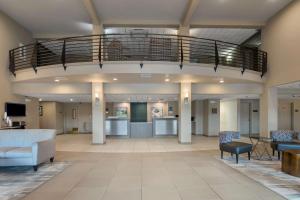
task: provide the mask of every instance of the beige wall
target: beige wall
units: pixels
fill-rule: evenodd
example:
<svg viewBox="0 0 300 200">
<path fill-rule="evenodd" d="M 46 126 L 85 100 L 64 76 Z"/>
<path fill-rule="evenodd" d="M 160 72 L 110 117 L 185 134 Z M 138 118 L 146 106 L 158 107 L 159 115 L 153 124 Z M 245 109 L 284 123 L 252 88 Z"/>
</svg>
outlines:
<svg viewBox="0 0 300 200">
<path fill-rule="evenodd" d="M 40 105 L 43 109 L 43 114 L 44 115 L 40 116 L 40 128 L 45 129 L 56 129 L 56 102 L 41 102 Z"/>
<path fill-rule="evenodd" d="M 203 122 L 203 134 L 207 136 L 216 136 L 219 134 L 220 128 L 220 100 L 204 100 L 203 105 L 203 115 L 204 113 Z M 212 109 L 217 109 L 217 113 L 212 113 Z"/>
<path fill-rule="evenodd" d="M 260 100 L 256 99 L 241 99 L 240 102 L 240 107 L 242 103 L 249 103 L 250 107 L 250 125 L 251 133 L 254 134 L 258 134 L 260 131 L 260 113 L 263 112 L 260 108 Z M 243 130 L 243 124 L 241 115 L 243 115 L 242 110 L 243 109 L 239 109 L 239 122 L 240 126 L 239 129 L 242 130 Z"/>
<path fill-rule="evenodd" d="M 26 128 L 31 129 L 35 129 L 40 127 L 39 124 L 39 103 L 38 99 L 34 98 L 30 98 L 30 101 L 26 102 L 26 118 L 24 119 L 26 122 Z"/>
<path fill-rule="evenodd" d="M 31 33 L 26 30 L 10 18 L 4 14 L 0 10 L 0 36 L 1 40 L 0 55 L 0 83 L 1 87 L 0 92 L 1 90 L 0 101 L 0 115 L 2 116 L 4 112 L 4 106 L 5 102 L 26 103 L 27 112 L 25 118 L 13 118 L 14 121 L 26 121 L 27 125 L 27 128 L 39 128 L 38 105 L 38 101 L 35 99 L 31 99 L 31 101 L 25 102 L 25 98 L 21 96 L 14 95 L 12 92 L 12 85 L 10 81 L 10 73 L 8 69 L 9 63 L 9 50 L 19 46 L 19 42 L 24 44 L 28 43 L 32 41 L 32 37 Z"/>
<path fill-rule="evenodd" d="M 293 101 L 291 100 L 279 100 L 278 105 L 278 129 L 287 130 L 293 129 L 292 128 L 292 105 Z"/>
<path fill-rule="evenodd" d="M 300 26 L 299 22 L 300 18 L 300 0 L 295 0 L 280 12 L 272 18 L 269 21 L 262 31 L 262 50 L 265 50 L 268 54 L 268 72 L 266 75 L 267 81 L 265 85 L 264 94 L 261 96 L 260 133 L 267 136 L 271 130 L 275 130 L 278 129 L 278 105 L 276 91 L 271 87 L 300 80 L 300 70 L 299 66 L 300 60 L 299 52 L 300 36 Z"/>
<path fill-rule="evenodd" d="M 238 131 L 239 129 L 239 128 L 238 121 L 239 123 L 238 116 L 238 100 L 222 100 L 220 103 L 220 131 Z"/>
<path fill-rule="evenodd" d="M 69 103 L 47 102 L 43 102 L 39 104 L 43 107 L 43 116 L 40 117 L 40 127 L 43 128 L 48 129 L 48 128 L 57 130 L 57 133 L 66 133 L 72 130 L 72 128 L 78 128 L 80 133 L 88 133 L 92 132 L 92 117 L 91 119 L 92 111 L 92 103 Z M 73 119 L 72 114 L 73 109 L 75 109 L 77 113 L 76 119 Z"/>
<path fill-rule="evenodd" d="M 45 129 L 56 129 L 58 134 L 64 133 L 64 107 L 62 103 L 54 102 L 41 102 L 40 105 L 41 106 L 43 107 L 43 115 L 39 117 L 40 127 L 40 128 Z"/>
<path fill-rule="evenodd" d="M 300 100 L 298 99 L 280 99 L 278 103 L 278 129 L 287 130 L 291 130 L 300 131 Z"/>
<path fill-rule="evenodd" d="M 92 131 L 92 104 L 90 103 L 65 103 L 64 106 L 64 119 L 65 123 L 64 125 L 64 129 L 66 133 L 72 130 L 72 128 L 78 128 L 80 133 L 91 133 Z M 76 119 L 72 119 L 72 110 L 75 109 L 77 113 L 77 115 Z"/>
<path fill-rule="evenodd" d="M 278 14 L 272 18 L 262 30 L 262 49 L 268 52 L 268 69 L 267 78 L 268 85 L 276 85 L 300 80 L 300 66 L 299 68 L 300 60 L 299 52 L 300 36 L 300 1 L 297 0 L 292 2 L 289 6 L 284 9 Z"/>
</svg>

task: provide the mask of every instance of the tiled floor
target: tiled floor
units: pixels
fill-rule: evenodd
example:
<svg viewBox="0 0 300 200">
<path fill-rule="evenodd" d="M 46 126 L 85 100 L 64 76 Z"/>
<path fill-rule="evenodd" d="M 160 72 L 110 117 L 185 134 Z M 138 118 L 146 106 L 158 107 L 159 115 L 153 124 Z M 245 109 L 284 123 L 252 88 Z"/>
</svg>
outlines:
<svg viewBox="0 0 300 200">
<path fill-rule="evenodd" d="M 163 152 L 186 151 L 211 150 L 215 150 L 218 149 L 218 137 L 213 137 L 193 136 L 192 140 L 192 144 L 185 144 L 183 145 L 178 143 L 178 137 L 151 138 L 143 139 L 121 138 L 116 138 L 112 137 L 106 139 L 106 145 L 91 145 L 92 135 L 90 134 L 83 134 L 73 135 L 67 134 L 69 135 L 59 135 L 57 138 L 57 150 L 60 151 L 83 152 L 123 152 L 127 153 L 138 152 Z"/>
<path fill-rule="evenodd" d="M 25 200 L 120 200 L 161 200 L 249 200 L 276 200 L 283 199 L 276 194 L 221 162 L 215 158 L 220 153 L 216 150 L 212 150 L 171 152 L 166 152 L 174 147 L 177 150 L 182 150 L 180 146 L 184 146 L 193 150 L 197 150 L 197 146 L 206 145 L 210 148 L 217 142 L 217 138 L 205 138 L 201 137 L 197 138 L 198 142 L 191 145 L 181 145 L 171 138 L 167 139 L 135 140 L 134 141 L 113 139 L 108 141 L 107 147 L 91 146 L 89 150 L 87 145 L 87 141 L 80 141 L 80 136 L 70 137 L 58 136 L 58 150 L 66 149 L 70 151 L 57 151 L 56 160 L 61 161 L 69 161 L 74 163 L 62 173 L 46 183 L 26 197 Z M 79 150 L 89 151 L 94 150 L 102 151 L 112 145 L 115 149 L 114 151 L 125 149 L 126 144 L 130 144 L 130 148 L 126 149 L 136 153 L 73 152 L 70 150 L 75 150 L 78 144 Z M 165 151 L 159 153 L 155 152 L 151 152 L 151 144 L 158 144 Z M 115 143 L 121 143 L 123 147 L 119 149 Z M 143 153 L 137 151 L 148 151 Z M 64 140 L 67 145 L 64 147 Z M 142 148 L 143 144 L 147 147 Z"/>
</svg>

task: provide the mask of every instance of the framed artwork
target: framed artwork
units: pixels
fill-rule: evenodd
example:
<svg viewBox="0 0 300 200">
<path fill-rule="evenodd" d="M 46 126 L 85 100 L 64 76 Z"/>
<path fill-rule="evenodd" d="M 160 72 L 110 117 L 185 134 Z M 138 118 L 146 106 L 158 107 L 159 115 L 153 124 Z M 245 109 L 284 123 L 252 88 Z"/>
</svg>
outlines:
<svg viewBox="0 0 300 200">
<path fill-rule="evenodd" d="M 156 118 L 159 117 L 163 117 L 163 107 L 162 107 L 154 106 L 156 107 L 152 107 L 151 111 L 152 113 L 152 117 Z"/>
<path fill-rule="evenodd" d="M 39 106 L 39 116 L 43 116 L 43 106 Z"/>
<path fill-rule="evenodd" d="M 174 110 L 173 106 L 168 106 L 168 113 L 169 115 L 173 115 L 174 114 Z"/>
<path fill-rule="evenodd" d="M 115 114 L 116 116 L 121 117 L 127 118 L 128 116 L 128 114 L 127 107 L 116 107 Z"/>
<path fill-rule="evenodd" d="M 216 108 L 212 108 L 212 114 L 217 114 L 218 113 L 218 109 Z"/>
</svg>

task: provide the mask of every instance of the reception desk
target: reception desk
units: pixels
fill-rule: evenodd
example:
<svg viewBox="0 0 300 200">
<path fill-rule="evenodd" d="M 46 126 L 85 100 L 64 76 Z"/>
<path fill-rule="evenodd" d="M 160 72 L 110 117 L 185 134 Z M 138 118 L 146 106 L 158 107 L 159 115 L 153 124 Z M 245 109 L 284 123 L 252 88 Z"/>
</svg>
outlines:
<svg viewBox="0 0 300 200">
<path fill-rule="evenodd" d="M 153 122 L 130 122 L 128 119 L 124 118 L 109 118 L 105 120 L 105 132 L 107 136 L 126 136 L 134 138 L 144 138 L 156 136 L 160 136 L 177 135 L 177 118 L 153 118 Z"/>
<path fill-rule="evenodd" d="M 153 135 L 156 136 L 176 135 L 177 135 L 177 118 L 154 118 L 153 121 Z"/>
<path fill-rule="evenodd" d="M 152 122 L 131 122 L 130 125 L 131 123 L 130 129 L 131 133 L 130 134 L 131 138 L 146 138 L 153 137 L 152 124 Z"/>
<path fill-rule="evenodd" d="M 129 120 L 126 118 L 109 118 L 105 120 L 105 131 L 106 135 L 111 136 L 129 136 L 130 131 Z"/>
</svg>

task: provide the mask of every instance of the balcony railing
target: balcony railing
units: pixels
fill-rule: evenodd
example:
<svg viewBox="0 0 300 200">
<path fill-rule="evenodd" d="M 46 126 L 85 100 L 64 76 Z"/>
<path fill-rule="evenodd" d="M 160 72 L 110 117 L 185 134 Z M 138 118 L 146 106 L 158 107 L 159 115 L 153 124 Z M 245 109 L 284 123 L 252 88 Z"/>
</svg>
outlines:
<svg viewBox="0 0 300 200">
<path fill-rule="evenodd" d="M 173 62 L 177 63 L 181 69 L 187 63 L 196 63 L 213 64 L 215 71 L 220 66 L 228 66 L 240 69 L 243 74 L 247 70 L 251 70 L 260 72 L 262 77 L 267 71 L 267 53 L 255 48 L 250 48 L 243 46 L 225 42 L 214 40 L 186 36 L 157 34 L 104 34 L 100 35 L 93 35 L 87 36 L 71 37 L 34 43 L 10 50 L 9 54 L 10 58 L 9 70 L 16 76 L 16 71 L 28 68 L 32 68 L 36 72 L 41 67 L 49 65 L 61 65 L 66 71 L 68 64 L 76 63 L 98 63 L 101 68 L 104 66 L 105 62 L 114 61 L 137 61 L 141 63 L 140 67 L 143 67 L 143 61 L 154 61 Z"/>
</svg>

